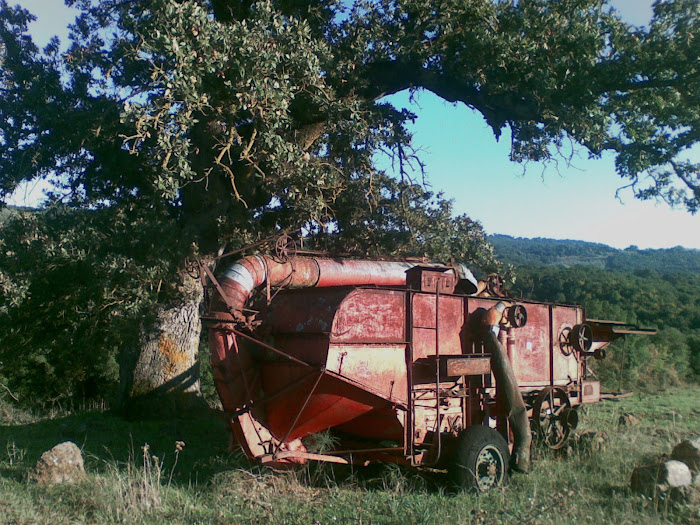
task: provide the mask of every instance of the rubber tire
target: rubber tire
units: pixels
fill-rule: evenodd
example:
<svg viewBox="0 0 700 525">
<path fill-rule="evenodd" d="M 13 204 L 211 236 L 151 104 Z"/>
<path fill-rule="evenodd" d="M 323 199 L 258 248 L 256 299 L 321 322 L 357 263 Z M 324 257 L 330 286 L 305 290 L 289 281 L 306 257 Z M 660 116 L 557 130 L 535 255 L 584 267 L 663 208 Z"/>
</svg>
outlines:
<svg viewBox="0 0 700 525">
<path fill-rule="evenodd" d="M 495 430 L 483 425 L 476 425 L 463 430 L 459 435 L 453 458 L 449 466 L 448 471 L 453 482 L 459 489 L 480 493 L 486 492 L 491 489 L 502 485 L 507 481 L 510 461 L 510 456 L 507 444 L 504 438 Z M 484 457 L 480 458 L 483 453 L 492 460 L 497 469 L 495 480 L 491 483 L 482 478 L 480 483 L 474 474 L 478 469 L 480 462 L 483 470 Z"/>
</svg>

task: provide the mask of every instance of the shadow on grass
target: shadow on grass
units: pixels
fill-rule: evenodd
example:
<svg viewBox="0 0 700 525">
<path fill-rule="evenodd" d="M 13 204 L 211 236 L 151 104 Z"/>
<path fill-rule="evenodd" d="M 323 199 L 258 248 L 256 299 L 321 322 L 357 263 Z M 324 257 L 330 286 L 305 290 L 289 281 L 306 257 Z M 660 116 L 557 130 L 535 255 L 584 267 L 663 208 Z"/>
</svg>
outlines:
<svg viewBox="0 0 700 525">
<path fill-rule="evenodd" d="M 87 470 L 98 472 L 104 471 L 108 465 L 131 463 L 140 466 L 143 461 L 142 446 L 149 444 L 149 455 L 155 455 L 163 464 L 163 470 L 169 477 L 172 470 L 173 483 L 207 483 L 217 472 L 245 467 L 249 464 L 241 456 L 228 451 L 229 432 L 223 420 L 207 412 L 196 418 L 163 420 L 129 421 L 110 411 L 79 413 L 62 417 L 15 425 L 0 422 L 0 476 L 22 480 L 34 466 L 42 453 L 65 441 L 72 441 L 82 449 Z M 176 455 L 176 442 L 184 442 L 184 448 Z"/>
</svg>

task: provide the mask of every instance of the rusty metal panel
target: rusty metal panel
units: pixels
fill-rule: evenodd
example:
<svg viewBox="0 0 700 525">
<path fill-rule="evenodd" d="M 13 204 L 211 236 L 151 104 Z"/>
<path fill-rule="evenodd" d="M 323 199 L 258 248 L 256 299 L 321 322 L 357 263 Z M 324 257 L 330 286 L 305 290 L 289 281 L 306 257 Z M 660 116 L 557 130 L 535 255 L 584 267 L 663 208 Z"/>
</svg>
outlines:
<svg viewBox="0 0 700 525">
<path fill-rule="evenodd" d="M 326 369 L 364 386 L 374 393 L 394 402 L 405 404 L 407 400 L 406 344 L 384 345 L 350 344 L 332 344 L 329 349 Z"/>
<path fill-rule="evenodd" d="M 420 290 L 424 292 L 430 292 L 434 293 L 438 291 L 442 294 L 453 293 L 455 288 L 455 278 L 454 274 L 434 271 L 423 270 L 420 274 Z"/>
<path fill-rule="evenodd" d="M 514 339 L 514 346 L 509 354 L 514 371 L 519 385 L 544 385 L 549 384 L 550 378 L 550 318 L 549 305 L 527 303 L 523 303 L 527 311 L 528 319 L 526 326 L 513 330 Z"/>
<path fill-rule="evenodd" d="M 447 376 L 478 375 L 490 374 L 491 372 L 490 358 L 473 358 L 464 356 L 463 358 L 457 357 L 448 358 L 445 360 L 446 372 Z"/>
<path fill-rule="evenodd" d="M 331 332 L 331 342 L 392 342 L 398 343 L 406 341 L 405 328 L 405 292 L 390 290 L 368 289 L 356 289 L 349 293 L 338 307 L 334 317 Z"/>
<path fill-rule="evenodd" d="M 264 402 L 267 426 L 275 437 L 286 442 L 345 423 L 376 408 L 384 407 L 390 403 L 373 394 L 368 390 L 341 380 L 328 373 L 322 373 L 319 380 L 318 371 L 285 363 L 268 363 L 260 366 L 263 389 L 268 399 Z M 284 395 L 274 396 L 274 392 L 284 391 Z"/>
<path fill-rule="evenodd" d="M 582 381 L 582 403 L 591 403 L 600 401 L 601 397 L 600 386 L 600 382 L 596 381 Z"/>
<path fill-rule="evenodd" d="M 423 358 L 436 355 L 436 294 L 426 293 L 415 293 L 412 299 L 412 316 L 413 324 L 412 337 L 414 361 Z M 461 355 L 463 351 L 463 345 L 462 336 L 464 323 L 463 304 L 463 298 L 454 296 L 439 295 L 439 324 L 438 328 L 440 344 L 439 354 Z"/>
<path fill-rule="evenodd" d="M 346 289 L 310 289 L 286 291 L 275 296 L 269 306 L 265 305 L 260 317 L 264 324 L 267 332 L 276 333 L 330 333 L 336 311 L 341 303 L 352 290 Z"/>
<path fill-rule="evenodd" d="M 552 347 L 553 369 L 553 384 L 567 384 L 572 380 L 578 379 L 580 366 L 579 362 L 580 356 L 571 346 L 566 343 L 568 334 L 572 327 L 582 322 L 582 313 L 580 308 L 571 306 L 566 306 L 552 305 L 552 326 L 553 342 Z"/>
</svg>

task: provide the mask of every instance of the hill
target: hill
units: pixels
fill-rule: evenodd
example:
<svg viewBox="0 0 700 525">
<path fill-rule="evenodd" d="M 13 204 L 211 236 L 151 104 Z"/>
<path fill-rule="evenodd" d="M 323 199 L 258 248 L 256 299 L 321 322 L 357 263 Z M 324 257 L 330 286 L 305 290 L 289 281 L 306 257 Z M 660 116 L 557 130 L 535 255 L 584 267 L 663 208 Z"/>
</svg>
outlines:
<svg viewBox="0 0 700 525">
<path fill-rule="evenodd" d="M 612 358 L 595 365 L 596 373 L 606 386 L 623 384 L 631 388 L 656 388 L 677 384 L 685 380 L 700 381 L 700 251 L 679 247 L 655 250 L 640 250 L 636 247 L 619 250 L 603 244 L 566 240 L 515 238 L 503 235 L 492 235 L 488 240 L 493 244 L 497 258 L 515 267 L 515 281 L 511 289 L 513 296 L 567 304 L 579 304 L 585 306 L 587 318 L 610 319 L 658 329 L 658 333 L 650 338 L 633 338 L 625 343 L 632 358 L 625 360 L 623 352 L 613 352 Z"/>
<path fill-rule="evenodd" d="M 570 267 L 579 265 L 592 266 L 602 269 L 628 271 L 653 271 L 663 274 L 690 273 L 700 273 L 700 250 L 677 247 L 666 249 L 647 249 L 641 250 L 634 246 L 621 250 L 603 244 L 572 240 L 559 240 L 543 238 L 516 238 L 505 235 L 495 234 L 487 238 L 494 246 L 496 256 L 501 260 L 516 266 L 539 265 Z"/>
<path fill-rule="evenodd" d="M 32 208 L 25 207 L 9 206 L 0 207 L 0 226 L 11 217 L 19 213 L 32 210 Z"/>
</svg>

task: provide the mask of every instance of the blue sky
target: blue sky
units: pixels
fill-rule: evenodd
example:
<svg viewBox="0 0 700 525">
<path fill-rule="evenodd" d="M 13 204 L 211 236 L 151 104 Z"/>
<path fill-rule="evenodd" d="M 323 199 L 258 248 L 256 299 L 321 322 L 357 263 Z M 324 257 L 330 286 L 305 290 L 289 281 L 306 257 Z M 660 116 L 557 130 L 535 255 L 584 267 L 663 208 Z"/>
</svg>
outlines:
<svg viewBox="0 0 700 525">
<path fill-rule="evenodd" d="M 641 248 L 665 248 L 677 245 L 700 249 L 700 214 L 693 216 L 684 211 L 671 209 L 664 203 L 636 201 L 629 190 L 623 190 L 617 199 L 614 193 L 624 183 L 615 173 L 612 159 L 589 160 L 583 153 L 569 166 L 562 162 L 557 166 L 529 165 L 523 174 L 523 166 L 508 161 L 509 137 L 505 132 L 498 143 L 479 114 L 459 105 L 448 104 L 429 93 L 419 93 L 414 102 L 410 102 L 407 94 L 395 95 L 392 102 L 409 108 L 419 116 L 414 127 L 414 144 L 421 149 L 431 189 L 453 199 L 456 213 L 465 213 L 482 223 L 488 234 L 499 233 L 522 237 L 545 237 L 599 242 L 620 248 L 635 245 Z M 66 26 L 72 19 L 71 11 L 64 7 L 62 0 L 19 0 L 19 4 L 28 9 L 38 17 L 31 29 L 38 44 L 42 45 L 54 34 L 65 40 L 67 35 Z M 651 0 L 615 0 L 611 3 L 629 23 L 644 25 L 651 16 Z M 21 205 L 28 198 L 23 194 L 16 196 L 14 202 Z"/>
</svg>

